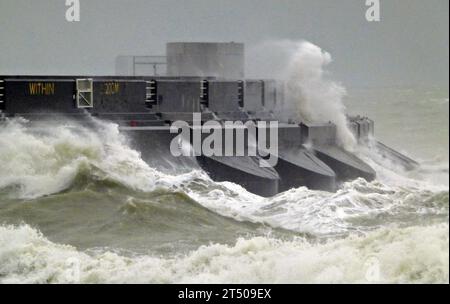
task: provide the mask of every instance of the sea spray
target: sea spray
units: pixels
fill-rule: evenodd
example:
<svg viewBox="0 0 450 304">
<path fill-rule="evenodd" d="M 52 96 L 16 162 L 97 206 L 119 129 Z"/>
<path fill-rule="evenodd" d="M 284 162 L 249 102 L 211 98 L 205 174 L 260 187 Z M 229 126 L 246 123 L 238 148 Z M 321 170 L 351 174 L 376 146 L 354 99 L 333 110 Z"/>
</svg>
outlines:
<svg viewBox="0 0 450 304">
<path fill-rule="evenodd" d="M 327 79 L 327 72 L 325 68 L 330 64 L 332 60 L 331 55 L 312 43 L 303 41 L 297 44 L 286 72 L 286 84 L 287 90 L 286 95 L 288 102 L 296 105 L 300 115 L 301 119 L 311 122 L 317 122 L 321 123 L 332 122 L 336 124 L 338 141 L 345 148 L 350 150 L 354 148 L 356 141 L 347 124 L 347 118 L 345 114 L 345 107 L 343 103 L 343 99 L 346 94 L 345 88 L 336 82 Z"/>
<path fill-rule="evenodd" d="M 332 61 L 331 55 L 312 43 L 305 41 L 281 40 L 269 40 L 250 48 L 247 60 L 247 67 L 252 77 L 267 78 L 275 78 L 285 83 L 285 100 L 283 107 L 274 110 L 281 119 L 294 119 L 300 121 L 314 123 L 324 123 L 333 122 L 337 128 L 338 143 L 349 151 L 354 149 L 356 141 L 347 124 L 346 110 L 343 101 L 347 90 L 339 83 L 330 79 L 327 68 Z"/>
</svg>

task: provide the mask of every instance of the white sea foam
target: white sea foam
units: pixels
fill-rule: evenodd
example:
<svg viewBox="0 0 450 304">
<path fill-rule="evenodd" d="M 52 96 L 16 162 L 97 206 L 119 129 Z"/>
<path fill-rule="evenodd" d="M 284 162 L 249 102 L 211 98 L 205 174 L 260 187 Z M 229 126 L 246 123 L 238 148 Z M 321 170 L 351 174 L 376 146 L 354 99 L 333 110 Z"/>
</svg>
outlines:
<svg viewBox="0 0 450 304">
<path fill-rule="evenodd" d="M 41 235 L 38 231 L 28 226 L 0 226 L 0 283 L 7 283 L 194 283 L 370 283 L 444 283 L 449 281 L 449 228 L 448 223 L 425 227 L 415 227 L 403 229 L 384 229 L 362 236 L 353 236 L 342 240 L 330 241 L 320 244 L 313 244 L 301 238 L 289 241 L 284 241 L 263 237 L 248 239 L 239 239 L 234 246 L 218 245 L 203 246 L 185 256 L 169 257 L 142 256 L 124 257 L 112 252 L 99 250 L 89 254 L 78 251 L 73 247 L 54 244 Z"/>
<path fill-rule="evenodd" d="M 448 217 L 448 190 L 439 188 L 435 190 L 392 186 L 378 182 L 368 182 L 362 179 L 347 183 L 336 193 L 331 193 L 309 190 L 305 188 L 292 189 L 273 198 L 265 199 L 249 193 L 237 185 L 226 183 L 222 184 L 227 190 L 216 189 L 205 194 L 192 192 L 188 194 L 205 207 L 218 213 L 239 220 L 266 224 L 270 226 L 311 234 L 317 236 L 325 236 L 346 234 L 350 232 L 362 232 L 389 225 L 388 217 L 393 218 L 404 215 L 410 215 L 411 224 L 417 219 L 412 215 L 417 214 L 425 214 Z"/>
</svg>

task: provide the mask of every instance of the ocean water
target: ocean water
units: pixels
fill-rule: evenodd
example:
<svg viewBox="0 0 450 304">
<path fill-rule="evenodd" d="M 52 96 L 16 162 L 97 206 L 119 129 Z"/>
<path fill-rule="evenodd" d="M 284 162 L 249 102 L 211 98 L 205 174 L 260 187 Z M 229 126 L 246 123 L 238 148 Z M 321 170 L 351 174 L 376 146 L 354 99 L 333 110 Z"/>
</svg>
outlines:
<svg viewBox="0 0 450 304">
<path fill-rule="evenodd" d="M 377 171 L 377 180 L 370 182 L 360 179 L 345 184 L 335 193 L 312 191 L 305 188 L 292 189 L 273 198 L 264 198 L 254 195 L 231 183 L 214 183 L 201 171 L 167 175 L 147 165 L 129 145 L 127 139 L 113 123 L 99 122 L 98 132 L 94 133 L 69 121 L 45 130 L 31 128 L 23 119 L 13 119 L 0 127 L 0 283 L 449 283 L 449 180 L 448 161 L 449 109 L 448 88 L 379 88 L 375 89 L 349 89 L 345 102 L 348 112 L 368 115 L 376 121 L 376 136 L 383 142 L 420 161 L 421 167 L 411 172 L 405 172 L 394 163 L 379 158 L 373 150 L 359 149 L 357 153 Z"/>
</svg>

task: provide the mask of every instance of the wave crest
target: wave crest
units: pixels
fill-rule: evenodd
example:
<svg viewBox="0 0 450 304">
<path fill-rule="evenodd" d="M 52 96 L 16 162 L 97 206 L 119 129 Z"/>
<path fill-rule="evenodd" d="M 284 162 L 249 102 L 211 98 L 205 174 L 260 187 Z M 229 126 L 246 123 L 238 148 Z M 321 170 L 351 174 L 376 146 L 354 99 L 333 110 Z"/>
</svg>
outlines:
<svg viewBox="0 0 450 304">
<path fill-rule="evenodd" d="M 354 236 L 346 239 L 321 243 L 311 243 L 301 238 L 285 241 L 263 237 L 248 239 L 240 239 L 232 246 L 216 244 L 202 247 L 186 255 L 173 257 L 136 256 L 128 257 L 109 251 L 99 250 L 88 253 L 83 253 L 70 246 L 57 245 L 47 240 L 36 230 L 28 226 L 14 227 L 0 225 L 0 283 L 194 283 L 376 283 L 441 283 L 449 281 L 449 224 L 442 224 L 432 226 L 401 229 L 382 229 L 364 236 Z"/>
</svg>

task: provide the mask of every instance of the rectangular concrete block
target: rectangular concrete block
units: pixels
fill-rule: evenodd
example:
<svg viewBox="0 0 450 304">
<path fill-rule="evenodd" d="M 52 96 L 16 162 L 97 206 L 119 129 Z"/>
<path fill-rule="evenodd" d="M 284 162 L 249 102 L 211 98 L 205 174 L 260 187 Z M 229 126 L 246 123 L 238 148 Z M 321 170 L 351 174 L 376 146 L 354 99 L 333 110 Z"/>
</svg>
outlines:
<svg viewBox="0 0 450 304">
<path fill-rule="evenodd" d="M 314 145 L 332 145 L 336 143 L 336 127 L 333 123 L 317 124 L 308 124 L 302 123 L 301 125 L 302 143 L 311 143 Z"/>
<path fill-rule="evenodd" d="M 155 111 L 162 113 L 165 112 L 173 113 L 192 112 L 200 112 L 200 91 L 201 81 L 191 81 L 185 80 L 181 81 L 175 80 L 157 80 L 157 99 L 158 101 L 156 107 L 154 107 Z"/>
<path fill-rule="evenodd" d="M 249 112 L 257 113 L 258 112 L 263 111 L 263 93 L 264 83 L 259 80 L 249 80 L 245 82 L 244 103 L 244 109 Z"/>
<path fill-rule="evenodd" d="M 239 83 L 236 81 L 217 81 L 209 81 L 209 109 L 213 112 L 218 112 L 216 113 L 225 112 L 236 112 L 240 111 L 239 106 Z"/>
</svg>

